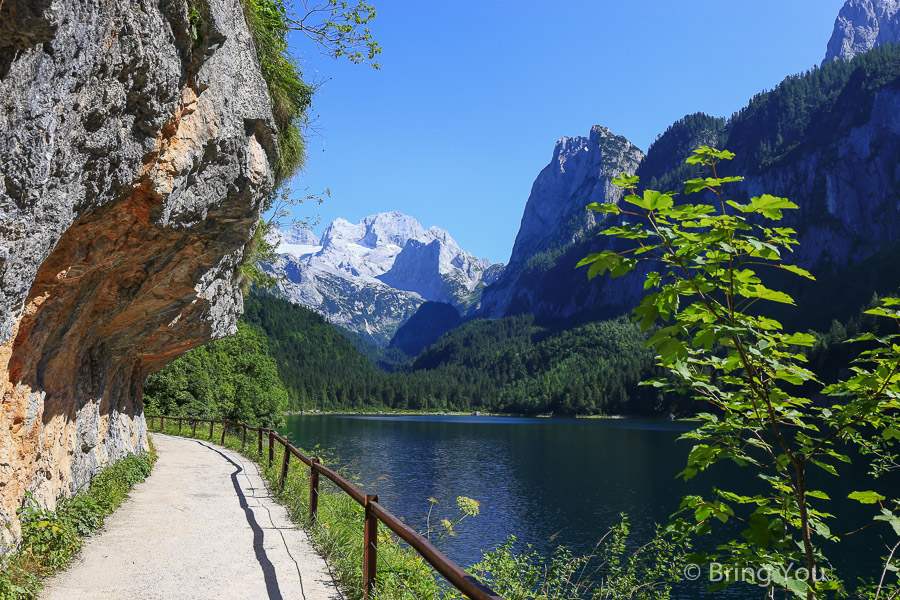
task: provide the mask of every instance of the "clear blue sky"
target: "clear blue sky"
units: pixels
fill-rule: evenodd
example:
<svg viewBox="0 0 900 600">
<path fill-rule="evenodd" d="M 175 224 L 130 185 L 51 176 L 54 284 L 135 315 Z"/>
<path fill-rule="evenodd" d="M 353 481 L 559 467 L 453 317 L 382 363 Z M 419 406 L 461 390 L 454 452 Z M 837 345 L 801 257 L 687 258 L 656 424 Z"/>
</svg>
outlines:
<svg viewBox="0 0 900 600">
<path fill-rule="evenodd" d="M 400 0 L 371 0 L 378 12 L 371 29 L 383 47 L 381 71 L 321 56 L 303 39 L 294 40 L 308 77 L 322 82 L 313 104 L 314 121 L 307 169 L 294 183 L 295 190 L 331 188 L 332 197 L 320 207 L 301 206 L 300 213 L 318 212 L 323 225 L 340 216 L 353 222 L 376 212 L 398 210 L 417 218 L 424 226 L 443 226 L 467 251 L 495 262 L 507 262 L 534 177 L 549 162 L 556 139 L 587 134 L 594 123 L 604 125 L 644 149 L 673 121 L 696 110 L 725 117 L 744 106 L 753 95 L 821 62 L 842 0 L 739 0 L 730 2 L 699 0 L 611 0 L 544 2 L 494 0 L 443 2 Z"/>
</svg>

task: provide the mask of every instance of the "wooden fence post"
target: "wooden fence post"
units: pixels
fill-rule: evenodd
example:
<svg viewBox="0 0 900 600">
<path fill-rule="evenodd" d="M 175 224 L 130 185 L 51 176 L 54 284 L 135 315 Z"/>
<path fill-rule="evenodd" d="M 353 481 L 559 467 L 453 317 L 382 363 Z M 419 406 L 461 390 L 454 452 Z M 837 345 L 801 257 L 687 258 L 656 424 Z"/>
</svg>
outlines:
<svg viewBox="0 0 900 600">
<path fill-rule="evenodd" d="M 164 433 L 164 422 L 165 418 L 164 416 L 160 416 L 160 433 Z"/>
<path fill-rule="evenodd" d="M 224 446 L 228 424 L 228 420 L 225 420 L 221 423 L 223 423 L 223 430 L 221 438 L 220 445 Z"/>
<path fill-rule="evenodd" d="M 209 440 L 212 441 L 214 432 L 214 428 L 215 420 L 211 419 L 210 420 L 210 425 Z"/>
<path fill-rule="evenodd" d="M 178 435 L 181 435 L 182 431 L 182 426 L 183 418 L 179 418 L 178 421 Z"/>
<path fill-rule="evenodd" d="M 190 420 L 192 420 L 192 437 L 196 438 L 196 432 L 197 422 L 196 417 Z"/>
<path fill-rule="evenodd" d="M 288 470 L 290 455 L 289 447 L 286 443 L 284 446 L 284 453 L 282 467 L 280 477 L 280 489 L 283 491 Z"/>
<path fill-rule="evenodd" d="M 319 459 L 315 457 L 311 458 L 309 486 L 309 520 L 312 521 L 316 518 L 319 491 L 319 473 L 316 467 L 319 463 Z"/>
<path fill-rule="evenodd" d="M 375 590 L 377 566 L 377 530 L 378 520 L 369 506 L 370 502 L 378 502 L 378 495 L 366 495 L 364 536 L 365 544 L 363 559 L 364 600 L 375 596 Z"/>
<path fill-rule="evenodd" d="M 247 424 L 242 422 L 242 430 L 241 445 L 241 449 L 243 452 L 245 445 L 246 436 L 247 430 Z"/>
<path fill-rule="evenodd" d="M 270 430 L 268 435 L 269 437 L 269 447 L 268 464 L 270 468 L 273 462 L 274 456 L 274 436 L 272 431 Z"/>
<path fill-rule="evenodd" d="M 262 438 L 263 428 L 261 427 L 257 430 L 258 432 L 257 449 L 257 453 L 258 457 L 262 457 Z"/>
</svg>

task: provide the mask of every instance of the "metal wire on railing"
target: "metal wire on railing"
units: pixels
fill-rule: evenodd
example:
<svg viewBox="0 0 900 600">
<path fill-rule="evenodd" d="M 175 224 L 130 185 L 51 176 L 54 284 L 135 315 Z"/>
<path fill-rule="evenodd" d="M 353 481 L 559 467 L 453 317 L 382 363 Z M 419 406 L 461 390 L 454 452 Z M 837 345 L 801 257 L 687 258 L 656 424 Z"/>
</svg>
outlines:
<svg viewBox="0 0 900 600">
<path fill-rule="evenodd" d="M 353 560 L 342 550 L 335 540 L 330 534 L 327 527 L 319 519 L 317 515 L 314 520 L 319 526 L 322 530 L 326 538 L 348 563 L 352 564 Z"/>
<path fill-rule="evenodd" d="M 418 600 L 418 598 L 400 574 L 396 570 L 384 554 L 380 552 L 374 544 L 370 544 L 373 549 L 382 560 L 384 564 L 386 564 L 388 568 L 397 578 L 403 588 L 412 596 L 414 600 Z M 375 595 L 377 596 L 377 585 Z"/>
<path fill-rule="evenodd" d="M 357 533 L 361 536 L 365 535 L 364 531 L 348 523 L 344 520 L 339 517 L 329 505 L 328 502 L 323 502 L 318 505 L 327 509 L 328 511 L 334 518 L 336 520 L 349 529 Z M 318 490 L 314 491 L 317 495 L 319 494 Z"/>
</svg>

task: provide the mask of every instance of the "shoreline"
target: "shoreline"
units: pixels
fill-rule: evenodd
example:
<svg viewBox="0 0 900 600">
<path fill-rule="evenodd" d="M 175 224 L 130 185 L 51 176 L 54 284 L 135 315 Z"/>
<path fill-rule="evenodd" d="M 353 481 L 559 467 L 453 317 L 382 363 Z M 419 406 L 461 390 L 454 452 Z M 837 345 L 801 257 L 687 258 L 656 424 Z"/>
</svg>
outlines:
<svg viewBox="0 0 900 600">
<path fill-rule="evenodd" d="M 389 410 L 355 411 L 324 411 L 316 409 L 305 411 L 285 412 L 284 417 L 293 416 L 454 416 L 487 417 L 552 419 L 599 419 L 618 420 L 632 418 L 656 418 L 670 422 L 689 421 L 694 421 L 698 419 L 691 417 L 680 417 L 673 419 L 666 419 L 665 415 L 648 416 L 644 415 L 563 415 L 515 413 L 493 413 L 478 411 L 469 412 L 455 411 Z"/>
</svg>

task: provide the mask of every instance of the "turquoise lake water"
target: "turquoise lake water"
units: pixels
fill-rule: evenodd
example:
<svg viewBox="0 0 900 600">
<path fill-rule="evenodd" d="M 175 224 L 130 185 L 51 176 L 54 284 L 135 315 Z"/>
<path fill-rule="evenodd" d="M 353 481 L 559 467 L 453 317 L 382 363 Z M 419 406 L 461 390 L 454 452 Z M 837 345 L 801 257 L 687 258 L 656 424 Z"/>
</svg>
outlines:
<svg viewBox="0 0 900 600">
<path fill-rule="evenodd" d="M 676 439 L 691 427 L 690 423 L 650 419 L 553 419 L 457 416 L 290 416 L 283 431 L 300 447 L 308 450 L 316 445 L 333 450 L 332 462 L 358 475 L 361 489 L 378 494 L 383 505 L 421 531 L 432 497 L 438 500 L 435 513 L 438 517 L 455 515 L 455 497 L 462 495 L 481 501 L 481 515 L 463 522 L 456 538 L 445 538 L 442 549 L 463 567 L 475 562 L 483 551 L 497 546 L 510 534 L 546 553 L 561 543 L 577 554 L 588 553 L 624 512 L 630 516 L 634 542 L 646 542 L 652 535 L 655 523 L 666 523 L 685 493 L 709 491 L 710 481 L 702 476 L 686 483 L 675 478 L 684 465 L 691 444 Z M 884 547 L 877 535 L 850 540 L 836 561 L 846 579 L 871 573 Z M 723 489 L 754 491 L 750 472 L 728 464 L 716 471 L 716 483 Z M 834 498 L 844 497 L 851 489 L 868 489 L 861 469 L 855 474 L 817 483 Z M 872 510 L 847 502 L 835 502 L 829 507 L 858 527 L 871 520 Z M 760 589 L 750 585 L 739 585 L 708 597 L 762 598 Z M 682 583 L 676 597 L 696 598 L 708 583 Z M 890 538 L 889 526 L 878 532 Z M 703 540 L 709 545 L 716 534 Z"/>
</svg>

